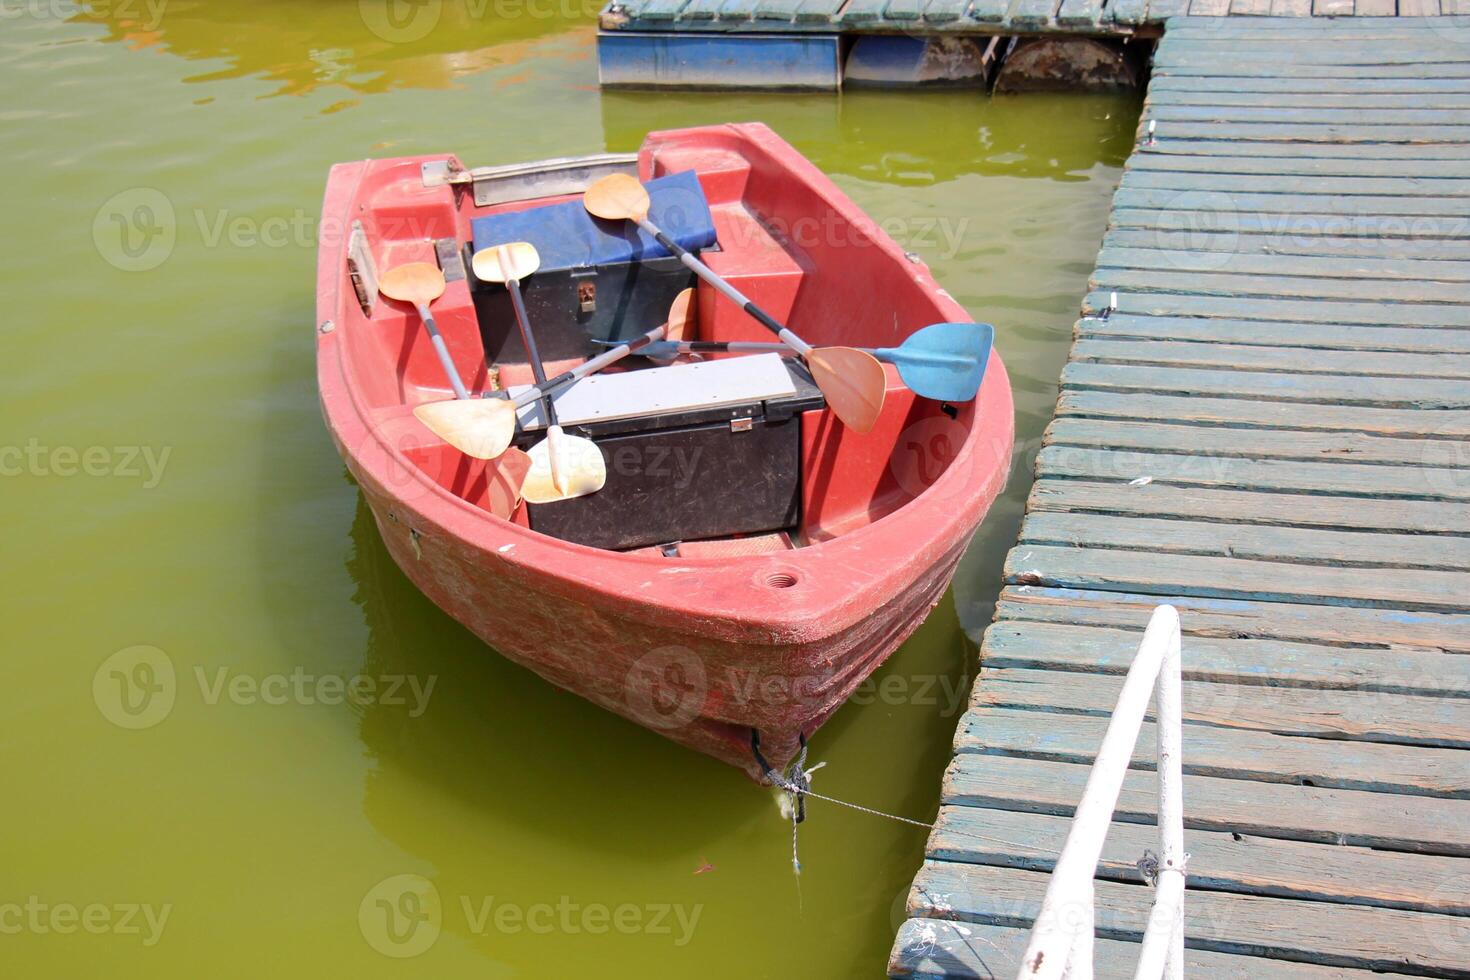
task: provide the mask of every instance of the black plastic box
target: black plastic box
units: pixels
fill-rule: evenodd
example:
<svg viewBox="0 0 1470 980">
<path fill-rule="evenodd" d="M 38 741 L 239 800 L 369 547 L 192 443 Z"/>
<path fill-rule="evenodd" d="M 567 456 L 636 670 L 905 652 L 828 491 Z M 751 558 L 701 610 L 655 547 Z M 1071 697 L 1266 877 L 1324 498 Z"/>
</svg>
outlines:
<svg viewBox="0 0 1470 980">
<path fill-rule="evenodd" d="M 823 407 L 824 400 L 803 365 L 789 358 L 785 363 L 797 390 L 794 395 L 713 409 L 563 427 L 568 431 L 594 440 L 603 453 L 608 481 L 600 492 L 571 500 L 527 506 L 532 529 L 550 536 L 598 548 L 617 550 L 742 534 L 764 533 L 797 527 L 801 514 L 801 465 L 800 412 Z M 544 437 L 538 429 L 519 434 L 516 445 L 524 449 Z"/>
</svg>

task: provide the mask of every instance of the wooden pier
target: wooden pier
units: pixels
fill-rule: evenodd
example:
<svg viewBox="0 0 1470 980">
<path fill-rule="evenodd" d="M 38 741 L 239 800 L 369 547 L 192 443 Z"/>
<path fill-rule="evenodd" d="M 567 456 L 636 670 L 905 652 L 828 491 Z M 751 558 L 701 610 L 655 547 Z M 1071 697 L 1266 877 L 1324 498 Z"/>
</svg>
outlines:
<svg viewBox="0 0 1470 980">
<path fill-rule="evenodd" d="M 982 669 L 944 780 L 942 809 L 892 954 L 891 976 L 1012 977 L 1143 624 L 1156 603 L 1177 605 L 1183 628 L 1188 973 L 1197 977 L 1470 976 L 1470 358 L 1470 18 L 1210 19 L 1172 19 L 1155 58 L 1150 94 L 1084 308 L 995 622 L 984 636 Z M 1151 896 L 1137 863 L 1154 841 L 1153 733 L 1146 724 L 1097 876 L 1098 975 L 1130 977 Z"/>
</svg>

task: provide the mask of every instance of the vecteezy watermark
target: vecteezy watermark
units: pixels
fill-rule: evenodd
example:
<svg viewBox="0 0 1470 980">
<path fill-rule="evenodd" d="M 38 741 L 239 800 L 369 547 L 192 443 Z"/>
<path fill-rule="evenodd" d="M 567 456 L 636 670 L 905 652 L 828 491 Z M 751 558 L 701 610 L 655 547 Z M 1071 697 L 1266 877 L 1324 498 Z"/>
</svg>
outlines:
<svg viewBox="0 0 1470 980">
<path fill-rule="evenodd" d="M 135 446 L 95 446 L 79 447 L 67 445 L 52 446 L 41 443 L 39 439 L 32 437 L 22 445 L 0 445 L 0 477 L 68 478 L 78 476 L 132 479 L 142 478 L 144 490 L 159 486 L 173 447 Z"/>
<path fill-rule="evenodd" d="M 22 901 L 0 901 L 0 935 L 18 935 L 24 933 L 39 935 L 71 935 L 80 931 L 93 935 L 109 935 L 140 937 L 143 947 L 154 947 L 161 937 L 173 908 L 172 903 L 156 906 L 150 903 L 113 903 L 93 902 L 80 905 L 72 902 L 48 902 L 34 894 Z"/>
<path fill-rule="evenodd" d="M 352 232 L 351 218 L 326 218 L 299 208 L 276 214 L 243 213 L 229 209 L 177 208 L 169 196 L 155 187 L 134 187 L 121 191 L 104 201 L 92 218 L 93 242 L 100 256 L 111 266 L 126 272 L 145 272 L 158 268 L 170 258 L 182 238 L 201 248 L 270 249 L 334 247 L 346 241 Z M 430 222 L 415 215 L 388 216 L 375 228 L 382 237 L 396 239 L 428 239 L 435 230 Z"/>
<path fill-rule="evenodd" d="M 298 665 L 290 671 L 257 675 L 233 670 L 229 667 L 194 665 L 191 671 L 201 702 L 209 707 L 225 703 L 241 706 L 304 706 L 377 705 L 406 708 L 409 718 L 418 718 L 425 712 L 438 676 L 313 673 Z M 173 659 L 156 647 L 141 645 L 121 649 L 104 660 L 92 677 L 93 700 L 102 716 L 119 727 L 136 730 L 153 727 L 170 716 L 181 690 Z"/>
<path fill-rule="evenodd" d="M 609 933 L 666 937 L 677 947 L 686 946 L 692 939 L 703 911 L 703 904 L 657 903 L 581 903 L 564 894 L 552 902 L 521 903 L 490 895 L 459 895 L 446 906 L 433 882 L 418 874 L 399 874 L 372 885 L 358 906 L 358 926 L 365 941 L 376 951 L 392 958 L 407 958 L 421 955 L 434 945 L 448 918 L 456 916 L 455 929 L 478 936 L 499 935 L 604 935 Z"/>
<path fill-rule="evenodd" d="M 53 20 L 67 20 L 84 13 L 101 19 L 125 22 L 143 32 L 155 31 L 161 25 L 169 0 L 89 0 L 85 4 L 74 0 L 0 0 L 0 22 L 25 18 Z"/>
<path fill-rule="evenodd" d="M 626 707 L 639 722 L 656 729 L 669 730 L 685 727 L 697 717 L 703 709 L 709 689 L 709 680 L 703 661 L 690 649 L 675 644 L 653 650 L 642 656 L 630 666 L 625 678 L 624 690 Z"/>
</svg>

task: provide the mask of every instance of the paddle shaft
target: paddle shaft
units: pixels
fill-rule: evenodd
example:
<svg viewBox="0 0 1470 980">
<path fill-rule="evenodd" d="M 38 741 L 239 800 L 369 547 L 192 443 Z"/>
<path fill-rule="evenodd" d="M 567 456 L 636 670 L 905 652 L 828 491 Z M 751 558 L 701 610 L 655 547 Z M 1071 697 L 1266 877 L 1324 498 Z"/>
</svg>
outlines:
<svg viewBox="0 0 1470 980">
<path fill-rule="evenodd" d="M 513 278 L 502 253 L 500 257 L 501 267 L 506 276 L 506 286 L 509 291 L 520 334 L 538 387 L 544 385 L 547 379 L 525 308 L 518 280 Z M 546 394 L 542 400 L 548 426 L 557 426 L 557 419 L 552 397 Z"/>
<path fill-rule="evenodd" d="M 518 409 L 546 395 L 559 390 L 624 358 L 661 339 L 668 325 L 664 324 L 629 342 L 607 351 L 569 370 L 547 380 L 540 382 L 515 396 L 511 401 Z"/>
<path fill-rule="evenodd" d="M 457 399 L 467 399 L 471 396 L 462 381 L 431 313 L 427 303 L 416 303 L 416 307 L 430 338 L 445 373 L 455 393 Z"/>
<path fill-rule="evenodd" d="M 637 224 L 667 250 L 678 257 L 682 263 L 707 283 L 720 292 L 780 338 L 784 344 L 805 357 L 813 348 L 746 297 L 732 285 L 711 270 L 697 258 L 666 235 L 644 215 L 633 217 Z"/>
<path fill-rule="evenodd" d="M 733 352 L 740 353 L 780 352 L 787 349 L 786 345 L 772 342 L 758 342 L 685 341 L 662 343 L 680 352 L 701 353 Z M 880 360 L 892 362 L 906 361 L 917 364 L 943 366 L 967 363 L 967 359 L 959 355 L 913 351 L 900 348 L 857 348 L 875 356 Z"/>
</svg>

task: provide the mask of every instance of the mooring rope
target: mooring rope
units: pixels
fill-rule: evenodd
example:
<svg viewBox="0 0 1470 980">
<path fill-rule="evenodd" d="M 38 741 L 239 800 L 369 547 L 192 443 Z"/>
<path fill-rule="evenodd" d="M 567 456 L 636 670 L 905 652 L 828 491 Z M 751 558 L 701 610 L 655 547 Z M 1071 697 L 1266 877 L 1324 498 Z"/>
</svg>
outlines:
<svg viewBox="0 0 1470 980">
<path fill-rule="evenodd" d="M 798 849 L 798 827 L 805 819 L 805 798 L 809 797 L 860 812 L 932 831 L 937 830 L 937 824 L 910 818 L 815 792 L 811 787 L 811 774 L 826 764 L 822 762 L 810 769 L 805 768 L 808 747 L 804 735 L 799 735 L 799 752 L 784 774 L 775 770 L 764 757 L 760 749 L 759 733 L 752 728 L 752 752 L 766 779 L 778 789 L 788 794 L 791 800 L 792 834 L 792 862 L 795 873 L 799 876 L 801 872 Z M 1042 847 L 1035 844 L 1023 844 L 1002 838 L 947 827 L 948 833 L 1024 851 L 1038 851 L 1060 856 L 1060 849 Z"/>
</svg>

